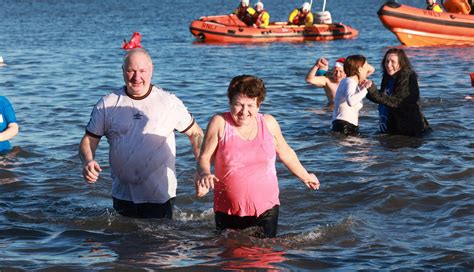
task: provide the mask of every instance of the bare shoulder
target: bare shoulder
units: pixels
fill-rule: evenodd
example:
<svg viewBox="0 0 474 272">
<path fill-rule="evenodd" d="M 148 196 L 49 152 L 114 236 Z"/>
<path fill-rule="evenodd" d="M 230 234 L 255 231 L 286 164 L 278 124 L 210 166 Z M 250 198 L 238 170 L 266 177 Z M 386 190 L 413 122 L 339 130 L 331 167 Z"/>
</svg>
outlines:
<svg viewBox="0 0 474 272">
<path fill-rule="evenodd" d="M 271 116 L 273 115 L 267 114 L 263 114 L 263 119 L 264 117 L 265 122 L 277 122 L 275 118 L 276 117 Z"/>
<path fill-rule="evenodd" d="M 224 125 L 225 123 L 225 119 L 223 113 L 218 113 L 213 116 L 209 122 L 210 126 L 211 124 L 219 126 L 220 125 Z"/>
<path fill-rule="evenodd" d="M 280 130 L 280 127 L 277 120 L 271 115 L 269 114 L 264 114 L 263 116 L 265 123 L 267 127 L 273 135 L 274 133 Z"/>
<path fill-rule="evenodd" d="M 216 135 L 216 134 L 220 137 L 223 133 L 225 126 L 225 119 L 222 113 L 220 113 L 214 115 L 209 122 L 207 129 L 207 133 L 211 134 L 212 135 Z"/>
</svg>

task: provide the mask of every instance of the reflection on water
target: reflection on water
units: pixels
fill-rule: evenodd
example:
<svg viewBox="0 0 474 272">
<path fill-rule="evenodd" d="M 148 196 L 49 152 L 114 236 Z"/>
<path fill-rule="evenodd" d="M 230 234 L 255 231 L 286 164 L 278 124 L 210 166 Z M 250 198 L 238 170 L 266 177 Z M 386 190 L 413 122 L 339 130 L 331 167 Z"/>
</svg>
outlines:
<svg viewBox="0 0 474 272">
<path fill-rule="evenodd" d="M 405 147 L 416 148 L 420 147 L 423 143 L 427 141 L 425 138 L 417 138 L 398 135 L 382 135 L 377 138 L 381 146 L 385 147 L 389 149 L 394 149 L 401 148 Z M 429 138 L 428 134 L 424 136 Z"/>
<path fill-rule="evenodd" d="M 283 256 L 285 252 L 283 251 L 275 251 L 270 248 L 261 248 L 253 246 L 251 247 L 240 246 L 236 247 L 231 246 L 227 245 L 229 246 L 218 256 L 228 261 L 225 261 L 219 264 L 222 269 L 236 270 L 249 269 L 278 269 L 278 266 L 274 266 L 277 264 L 283 262 L 287 259 Z"/>
<path fill-rule="evenodd" d="M 23 154 L 20 154 L 22 151 L 20 147 L 16 146 L 14 146 L 10 151 L 6 152 L 0 153 L 0 185 L 8 184 L 17 182 L 18 181 L 17 176 L 15 172 L 15 166 L 18 166 L 19 164 L 16 159 L 17 156 L 21 156 Z"/>
</svg>

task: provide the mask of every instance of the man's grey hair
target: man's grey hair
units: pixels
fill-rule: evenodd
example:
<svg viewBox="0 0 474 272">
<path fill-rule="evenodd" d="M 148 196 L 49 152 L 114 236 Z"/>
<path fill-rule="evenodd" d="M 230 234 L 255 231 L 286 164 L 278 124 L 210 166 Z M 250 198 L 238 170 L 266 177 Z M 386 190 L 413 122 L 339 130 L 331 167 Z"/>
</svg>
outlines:
<svg viewBox="0 0 474 272">
<path fill-rule="evenodd" d="M 130 57 L 137 54 L 142 54 L 146 56 L 149 60 L 151 64 L 152 62 L 152 61 L 151 57 L 147 51 L 145 49 L 141 48 L 136 48 L 128 51 L 128 52 L 125 56 L 123 60 L 123 64 L 122 66 L 123 68 L 127 66 L 129 61 Z"/>
</svg>

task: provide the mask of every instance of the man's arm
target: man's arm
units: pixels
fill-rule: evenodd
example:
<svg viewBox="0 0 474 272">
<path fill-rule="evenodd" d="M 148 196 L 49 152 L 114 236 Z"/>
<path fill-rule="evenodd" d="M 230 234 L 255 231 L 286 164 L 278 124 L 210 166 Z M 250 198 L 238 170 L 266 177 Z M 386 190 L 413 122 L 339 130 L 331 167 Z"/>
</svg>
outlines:
<svg viewBox="0 0 474 272">
<path fill-rule="evenodd" d="M 309 71 L 306 76 L 306 82 L 310 84 L 314 85 L 318 87 L 324 87 L 327 85 L 328 79 L 326 76 L 316 76 L 316 72 L 321 69 L 328 71 L 327 60 L 323 58 L 317 60 L 317 61 Z"/>
<path fill-rule="evenodd" d="M 198 160 L 202 143 L 204 135 L 203 131 L 202 130 L 197 123 L 198 122 L 194 122 L 194 123 L 189 129 L 184 132 L 188 137 L 190 141 L 193 151 L 196 161 Z"/>
<path fill-rule="evenodd" d="M 79 155 L 82 162 L 83 168 L 83 176 L 85 180 L 89 183 L 95 183 L 99 176 L 99 174 L 102 170 L 97 162 L 94 160 L 95 152 L 97 148 L 100 141 L 100 138 L 93 137 L 87 134 L 85 134 L 82 139 L 80 145 Z"/>
</svg>

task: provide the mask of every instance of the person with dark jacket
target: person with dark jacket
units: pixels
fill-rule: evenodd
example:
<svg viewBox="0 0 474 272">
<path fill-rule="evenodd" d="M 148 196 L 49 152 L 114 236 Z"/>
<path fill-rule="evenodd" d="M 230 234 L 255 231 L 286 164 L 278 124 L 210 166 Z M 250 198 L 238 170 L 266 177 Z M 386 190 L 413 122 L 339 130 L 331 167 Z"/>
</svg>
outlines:
<svg viewBox="0 0 474 272">
<path fill-rule="evenodd" d="M 368 89 L 368 93 L 366 97 L 371 101 L 379 104 L 379 119 L 380 131 L 384 133 L 420 137 L 429 129 L 429 124 L 421 110 L 419 90 L 417 75 L 413 69 L 407 56 L 402 49 L 392 48 L 386 52 L 382 62 L 383 76 L 380 90 L 377 90 L 374 84 Z"/>
</svg>

